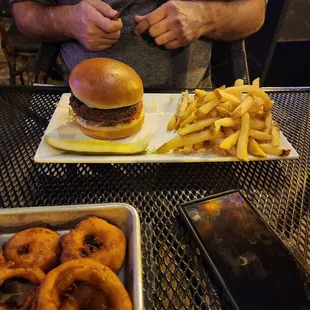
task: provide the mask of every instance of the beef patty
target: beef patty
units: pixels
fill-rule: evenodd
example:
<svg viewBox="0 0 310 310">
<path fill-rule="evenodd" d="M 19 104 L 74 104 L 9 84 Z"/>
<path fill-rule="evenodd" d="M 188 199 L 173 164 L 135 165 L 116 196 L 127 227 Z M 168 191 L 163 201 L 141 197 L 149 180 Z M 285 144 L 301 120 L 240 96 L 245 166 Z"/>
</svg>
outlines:
<svg viewBox="0 0 310 310">
<path fill-rule="evenodd" d="M 73 95 L 71 95 L 70 100 L 70 104 L 74 112 L 79 116 L 86 120 L 93 121 L 98 123 L 102 125 L 105 124 L 112 124 L 124 122 L 127 122 L 134 119 L 138 117 L 142 109 L 143 105 L 142 101 L 138 102 L 138 103 L 131 106 L 124 107 L 113 109 L 103 109 L 93 108 L 89 107 L 79 100 Z"/>
</svg>

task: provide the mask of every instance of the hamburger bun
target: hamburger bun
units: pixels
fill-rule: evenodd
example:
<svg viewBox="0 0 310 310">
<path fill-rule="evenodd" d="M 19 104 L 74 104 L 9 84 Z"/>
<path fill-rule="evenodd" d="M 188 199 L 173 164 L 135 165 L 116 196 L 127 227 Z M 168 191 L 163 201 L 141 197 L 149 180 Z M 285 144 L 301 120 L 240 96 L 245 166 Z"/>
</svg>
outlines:
<svg viewBox="0 0 310 310">
<path fill-rule="evenodd" d="M 138 103 L 142 98 L 144 90 L 142 81 L 136 71 L 129 66 L 119 61 L 106 58 L 94 58 L 85 60 L 74 67 L 70 75 L 69 80 L 70 87 L 72 92 L 75 97 L 91 108 L 104 109 L 114 109 L 133 105 Z"/>
</svg>

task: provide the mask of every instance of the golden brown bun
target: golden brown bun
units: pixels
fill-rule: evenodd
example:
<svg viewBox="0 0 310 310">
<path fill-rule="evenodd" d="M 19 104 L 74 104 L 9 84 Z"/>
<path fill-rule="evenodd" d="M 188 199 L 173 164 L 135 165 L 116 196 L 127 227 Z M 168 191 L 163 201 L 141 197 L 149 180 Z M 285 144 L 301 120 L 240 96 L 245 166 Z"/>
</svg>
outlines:
<svg viewBox="0 0 310 310">
<path fill-rule="evenodd" d="M 94 58 L 83 61 L 74 67 L 70 75 L 69 82 L 71 90 L 75 97 L 90 107 L 102 109 L 109 109 L 118 108 L 135 104 L 141 100 L 144 92 L 142 80 L 136 72 L 129 66 L 119 61 L 106 58 Z"/>
<path fill-rule="evenodd" d="M 132 135 L 138 132 L 141 128 L 143 124 L 144 120 L 144 111 L 143 108 L 138 118 L 127 123 L 119 124 L 115 126 L 97 126 L 91 125 L 85 120 L 79 117 L 76 117 L 76 121 L 77 125 L 82 132 L 86 135 L 93 138 L 97 139 L 108 140 L 124 138 Z"/>
</svg>

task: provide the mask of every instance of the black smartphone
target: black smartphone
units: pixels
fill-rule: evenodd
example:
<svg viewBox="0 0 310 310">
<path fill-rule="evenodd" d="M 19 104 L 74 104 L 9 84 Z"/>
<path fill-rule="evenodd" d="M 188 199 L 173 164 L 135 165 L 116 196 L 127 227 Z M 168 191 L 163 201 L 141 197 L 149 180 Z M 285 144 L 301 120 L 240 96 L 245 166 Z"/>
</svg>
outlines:
<svg viewBox="0 0 310 310">
<path fill-rule="evenodd" d="M 251 207 L 249 202 L 240 191 L 235 190 L 214 195 L 201 199 L 183 204 L 179 207 L 179 211 L 187 226 L 193 234 L 207 263 L 230 304 L 232 308 L 243 310 L 273 309 L 290 310 L 309 309 L 309 302 L 307 298 L 302 278 L 294 258 L 282 242 L 261 218 L 257 212 Z"/>
</svg>

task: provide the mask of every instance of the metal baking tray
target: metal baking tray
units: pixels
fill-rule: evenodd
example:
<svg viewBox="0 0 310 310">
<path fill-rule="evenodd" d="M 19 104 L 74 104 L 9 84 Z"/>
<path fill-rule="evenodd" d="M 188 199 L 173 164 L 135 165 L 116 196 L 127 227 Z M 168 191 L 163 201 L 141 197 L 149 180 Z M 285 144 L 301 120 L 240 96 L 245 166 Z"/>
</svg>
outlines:
<svg viewBox="0 0 310 310">
<path fill-rule="evenodd" d="M 134 310 L 143 310 L 143 296 L 142 273 L 140 223 L 137 211 L 130 205 L 122 203 L 112 203 L 110 204 L 69 205 L 65 206 L 42 207 L 20 208 L 8 209 L 0 210 L 0 246 L 14 234 L 25 229 L 38 226 L 47 227 L 58 232 L 61 235 L 65 234 L 83 219 L 92 216 L 100 217 L 117 226 L 124 232 L 127 240 L 127 249 L 125 262 L 118 275 L 126 288 L 131 298 Z"/>
</svg>

